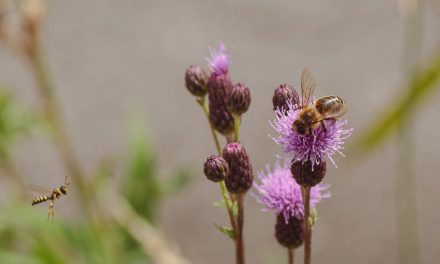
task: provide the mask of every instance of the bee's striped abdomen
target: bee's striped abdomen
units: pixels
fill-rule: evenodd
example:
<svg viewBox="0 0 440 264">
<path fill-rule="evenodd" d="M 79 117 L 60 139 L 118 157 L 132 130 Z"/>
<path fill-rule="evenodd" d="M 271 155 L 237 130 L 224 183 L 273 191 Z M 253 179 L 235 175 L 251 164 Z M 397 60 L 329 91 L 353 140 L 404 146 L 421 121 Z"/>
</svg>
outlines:
<svg viewBox="0 0 440 264">
<path fill-rule="evenodd" d="M 46 201 L 51 198 L 49 197 L 44 195 L 40 195 L 42 196 L 39 196 L 33 199 L 32 204 L 33 205 L 35 205 Z"/>
</svg>

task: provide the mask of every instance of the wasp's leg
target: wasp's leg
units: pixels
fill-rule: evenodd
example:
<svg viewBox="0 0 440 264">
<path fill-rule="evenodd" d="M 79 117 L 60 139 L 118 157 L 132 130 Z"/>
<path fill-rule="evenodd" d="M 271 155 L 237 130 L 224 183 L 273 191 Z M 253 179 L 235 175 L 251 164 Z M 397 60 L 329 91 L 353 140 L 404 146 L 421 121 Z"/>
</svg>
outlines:
<svg viewBox="0 0 440 264">
<path fill-rule="evenodd" d="M 54 206 L 54 200 L 51 200 L 48 211 L 48 220 L 51 219 L 53 220 L 54 212 L 53 210 Z"/>
</svg>

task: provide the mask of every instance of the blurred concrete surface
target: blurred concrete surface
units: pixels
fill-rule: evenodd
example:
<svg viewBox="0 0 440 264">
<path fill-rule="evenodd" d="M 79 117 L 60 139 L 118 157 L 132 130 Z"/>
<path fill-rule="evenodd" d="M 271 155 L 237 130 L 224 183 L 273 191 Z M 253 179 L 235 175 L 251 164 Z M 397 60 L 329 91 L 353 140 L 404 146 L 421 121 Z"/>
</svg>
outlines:
<svg viewBox="0 0 440 264">
<path fill-rule="evenodd" d="M 145 114 L 160 161 L 161 173 L 166 175 L 179 166 L 191 166 L 196 172 L 194 183 L 186 190 L 170 198 L 163 204 L 161 225 L 169 237 L 174 239 L 192 263 L 233 263 L 233 245 L 214 228 L 214 223 L 227 225 L 226 213 L 211 204 L 219 199 L 218 187 L 204 180 L 201 167 L 206 157 L 216 152 L 206 121 L 195 101 L 184 88 L 183 74 L 189 64 L 205 64 L 208 48 L 223 40 L 232 55 L 231 75 L 233 80 L 243 82 L 250 87 L 252 94 L 251 110 L 244 116 L 241 137 L 257 171 L 275 160 L 273 156 L 282 152 L 266 135 L 274 134 L 267 121 L 273 119 L 271 96 L 276 85 L 287 82 L 299 87 L 299 73 L 306 66 L 313 70 L 318 83 L 316 96 L 334 94 L 345 98 L 350 108 L 346 116 L 357 134 L 365 129 L 401 90 L 405 80 L 402 68 L 404 29 L 397 1 L 351 1 L 347 0 L 289 1 L 145 1 L 141 0 L 121 1 L 112 0 L 80 1 L 49 1 L 48 17 L 44 33 L 44 41 L 54 75 L 68 128 L 84 166 L 91 172 L 102 157 L 109 156 L 118 160 L 119 172 L 127 154 L 128 121 L 133 113 Z M 397 141 L 393 140 L 369 156 L 354 159 L 348 149 L 346 158 L 336 157 L 338 168 L 330 168 L 326 180 L 331 186 L 332 198 L 319 205 L 319 220 L 315 230 L 313 256 L 316 263 L 398 263 L 395 205 L 395 189 Z M 419 231 L 423 263 L 437 263 L 440 256 L 440 212 L 436 203 L 439 199 L 440 142 L 436 139 L 440 132 L 438 117 L 440 96 L 437 92 L 419 111 L 413 125 L 415 133 L 414 165 L 417 176 Z M 285 263 L 285 250 L 277 245 L 273 235 L 275 219 L 271 213 L 265 213 L 249 194 L 246 201 L 245 236 L 248 263 Z M 44 179 L 57 184 L 64 172 L 52 147 L 43 139 L 34 139 L 21 141 L 16 155 L 30 182 Z M 29 69 L 2 47 L 0 51 L 0 80 L 11 87 L 16 97 L 22 102 L 37 106 L 38 101 Z M 432 0 L 425 3 L 422 57 L 427 59 L 440 43 L 440 13 Z M 59 214 L 74 217 L 81 210 L 65 199 Z M 347 140 L 348 145 L 354 141 L 354 137 Z"/>
</svg>

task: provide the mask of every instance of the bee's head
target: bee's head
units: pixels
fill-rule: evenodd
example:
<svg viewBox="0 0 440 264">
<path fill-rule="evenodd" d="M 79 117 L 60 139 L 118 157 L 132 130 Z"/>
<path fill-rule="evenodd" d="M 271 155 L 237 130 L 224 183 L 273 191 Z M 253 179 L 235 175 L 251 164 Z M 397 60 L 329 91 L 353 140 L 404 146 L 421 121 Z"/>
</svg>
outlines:
<svg viewBox="0 0 440 264">
<path fill-rule="evenodd" d="M 61 185 L 59 189 L 60 189 L 61 193 L 65 194 L 63 195 L 67 194 L 67 187 L 63 185 Z"/>
<path fill-rule="evenodd" d="M 308 127 L 304 122 L 299 119 L 295 120 L 292 127 L 294 131 L 295 131 L 301 135 L 305 136 L 308 135 L 309 131 Z"/>
</svg>

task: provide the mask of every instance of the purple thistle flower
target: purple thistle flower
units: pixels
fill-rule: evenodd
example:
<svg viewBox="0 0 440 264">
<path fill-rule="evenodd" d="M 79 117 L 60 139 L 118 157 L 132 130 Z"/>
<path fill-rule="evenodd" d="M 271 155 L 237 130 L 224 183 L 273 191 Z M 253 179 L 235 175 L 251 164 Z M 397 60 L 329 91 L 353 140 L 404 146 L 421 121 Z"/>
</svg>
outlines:
<svg viewBox="0 0 440 264">
<path fill-rule="evenodd" d="M 208 65 L 211 70 L 212 74 L 214 74 L 218 76 L 221 75 L 227 75 L 229 70 L 230 60 L 230 56 L 226 53 L 226 49 L 223 43 L 219 43 L 219 50 L 216 50 L 210 47 L 209 49 L 210 53 L 210 59 L 208 56 L 206 59 L 208 63 Z"/>
<path fill-rule="evenodd" d="M 337 167 L 331 156 L 338 152 L 341 156 L 345 157 L 341 150 L 344 149 L 344 144 L 343 140 L 349 137 L 354 129 L 344 129 L 347 122 L 347 120 L 323 120 L 326 130 L 326 133 L 321 125 L 314 129 L 310 135 L 301 135 L 292 128 L 293 123 L 301 110 L 294 107 L 290 101 L 288 110 L 278 108 L 275 112 L 276 114 L 276 119 L 272 122 L 270 122 L 271 126 L 280 134 L 276 137 L 271 137 L 277 144 L 281 145 L 284 152 L 293 155 L 292 163 L 300 160 L 303 163 L 310 160 L 312 164 L 312 168 L 316 164 L 318 164 L 327 157 L 331 160 L 335 167 Z"/>
<path fill-rule="evenodd" d="M 266 207 L 262 211 L 273 210 L 276 215 L 283 214 L 286 223 L 291 216 L 294 216 L 298 218 L 303 218 L 304 210 L 302 199 L 301 186 L 296 183 L 292 176 L 290 169 L 290 161 L 285 158 L 284 164 L 280 164 L 280 160 L 276 160 L 273 171 L 271 171 L 269 165 L 266 166 L 266 172 L 260 171 L 258 174 L 261 184 L 254 183 L 254 187 L 258 190 L 258 194 L 253 194 L 257 201 Z M 312 209 L 324 198 L 329 198 L 330 194 L 327 190 L 330 185 L 323 184 L 319 184 L 311 188 L 310 205 Z"/>
</svg>

